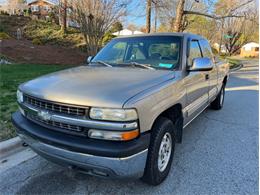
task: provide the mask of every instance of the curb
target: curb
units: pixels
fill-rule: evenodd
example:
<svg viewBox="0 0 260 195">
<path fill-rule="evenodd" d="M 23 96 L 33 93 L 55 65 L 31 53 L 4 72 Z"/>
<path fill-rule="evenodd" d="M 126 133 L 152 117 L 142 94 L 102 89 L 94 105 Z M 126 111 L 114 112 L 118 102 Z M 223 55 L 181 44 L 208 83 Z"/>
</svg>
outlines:
<svg viewBox="0 0 260 195">
<path fill-rule="evenodd" d="M 232 69 L 231 68 L 229 72 L 233 72 L 238 70 L 242 68 L 243 68 L 243 64 L 239 64 L 238 67 Z"/>
<path fill-rule="evenodd" d="M 5 157 L 11 154 L 12 153 L 13 153 L 17 150 L 19 149 L 17 148 L 22 148 L 22 144 L 24 142 L 18 137 L 14 137 L 16 138 L 12 138 L 8 140 L 1 142 L 0 143 L 0 158 Z"/>
</svg>

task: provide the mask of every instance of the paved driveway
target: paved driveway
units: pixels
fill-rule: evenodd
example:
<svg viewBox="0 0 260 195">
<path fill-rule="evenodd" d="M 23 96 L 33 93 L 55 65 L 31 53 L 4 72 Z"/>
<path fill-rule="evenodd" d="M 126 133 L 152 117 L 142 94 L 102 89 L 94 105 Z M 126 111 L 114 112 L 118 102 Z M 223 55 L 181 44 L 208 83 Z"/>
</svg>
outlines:
<svg viewBox="0 0 260 195">
<path fill-rule="evenodd" d="M 183 143 L 176 147 L 175 155 L 172 168 L 166 181 L 158 187 L 151 187 L 139 181 L 107 180 L 102 179 L 71 172 L 66 169 L 50 163 L 38 156 L 36 156 L 9 169 L 1 172 L 0 179 L 0 194 L 7 194 L 86 194 L 94 193 L 99 194 L 208 194 L 258 194 L 258 66 L 258 61 L 251 61 L 246 63 L 244 68 L 232 74 L 228 83 L 224 108 L 220 111 L 207 110 L 189 125 L 184 132 Z"/>
</svg>

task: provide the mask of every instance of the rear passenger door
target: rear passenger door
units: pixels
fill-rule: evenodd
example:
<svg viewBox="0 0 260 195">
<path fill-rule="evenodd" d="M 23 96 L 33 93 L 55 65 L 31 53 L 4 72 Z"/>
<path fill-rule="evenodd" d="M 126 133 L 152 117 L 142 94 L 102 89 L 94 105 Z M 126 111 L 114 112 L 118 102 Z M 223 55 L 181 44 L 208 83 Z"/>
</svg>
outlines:
<svg viewBox="0 0 260 195">
<path fill-rule="evenodd" d="M 200 71 L 188 72 L 187 70 L 187 75 L 185 78 L 186 94 L 186 100 L 187 104 L 185 108 L 186 116 L 186 120 L 185 118 L 184 124 L 187 123 L 203 110 L 208 104 L 208 94 L 209 84 L 208 75 L 208 71 Z M 194 59 L 203 57 L 200 45 L 198 40 L 190 40 L 188 46 L 188 51 L 187 66 L 192 66 L 193 62 Z"/>
<path fill-rule="evenodd" d="M 216 96 L 218 92 L 218 71 L 215 62 L 214 58 L 210 45 L 207 40 L 203 39 L 199 41 L 201 46 L 202 52 L 203 57 L 207 57 L 207 58 L 211 59 L 213 65 L 213 69 L 212 70 L 208 72 L 209 76 L 209 100 L 212 101 Z"/>
</svg>

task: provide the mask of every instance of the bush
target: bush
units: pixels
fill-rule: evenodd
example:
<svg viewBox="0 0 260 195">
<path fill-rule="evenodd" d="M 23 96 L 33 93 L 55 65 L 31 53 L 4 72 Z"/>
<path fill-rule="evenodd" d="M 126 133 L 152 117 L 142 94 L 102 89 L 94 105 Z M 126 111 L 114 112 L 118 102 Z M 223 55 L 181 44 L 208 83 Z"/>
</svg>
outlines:
<svg viewBox="0 0 260 195">
<path fill-rule="evenodd" d="M 78 29 L 70 28 L 67 29 L 67 33 L 65 34 L 60 31 L 60 26 L 54 23 L 46 21 L 40 20 L 32 20 L 23 28 L 24 32 L 24 36 L 28 39 L 32 40 L 35 39 L 40 39 L 41 43 L 44 44 L 50 44 L 64 46 L 69 46 L 76 47 L 81 44 L 84 43 L 84 38 L 83 36 Z"/>
<path fill-rule="evenodd" d="M 218 54 L 218 50 L 216 48 L 212 47 L 211 48 L 214 55 Z"/>
<path fill-rule="evenodd" d="M 11 38 L 8 34 L 4 32 L 0 32 L 0 40 L 9 39 Z"/>
<path fill-rule="evenodd" d="M 109 32 L 107 32 L 104 36 L 102 40 L 102 45 L 105 45 L 114 38 L 116 37 L 116 36 Z"/>
<path fill-rule="evenodd" d="M 34 38 L 32 41 L 33 44 L 36 45 L 43 45 L 43 42 L 38 38 Z"/>
</svg>

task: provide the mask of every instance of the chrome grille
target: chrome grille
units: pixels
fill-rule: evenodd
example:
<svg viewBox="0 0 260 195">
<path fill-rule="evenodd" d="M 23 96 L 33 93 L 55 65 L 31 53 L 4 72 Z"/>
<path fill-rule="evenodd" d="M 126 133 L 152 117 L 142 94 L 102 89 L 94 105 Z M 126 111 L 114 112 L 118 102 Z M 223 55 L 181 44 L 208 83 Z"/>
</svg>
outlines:
<svg viewBox="0 0 260 195">
<path fill-rule="evenodd" d="M 54 121 L 49 121 L 51 120 L 46 121 L 37 116 L 31 114 L 27 114 L 27 117 L 33 121 L 39 122 L 44 124 L 50 126 L 63 129 L 71 131 L 80 132 L 84 131 L 83 130 L 83 127 L 78 126 L 74 125 L 67 124 Z"/>
<path fill-rule="evenodd" d="M 51 102 L 36 98 L 26 95 L 24 95 L 24 101 L 28 104 L 34 106 L 34 107 L 43 109 L 54 112 L 59 113 L 70 115 L 79 116 L 85 116 L 87 112 L 88 108 L 84 108 L 80 107 L 65 105 Z"/>
</svg>

